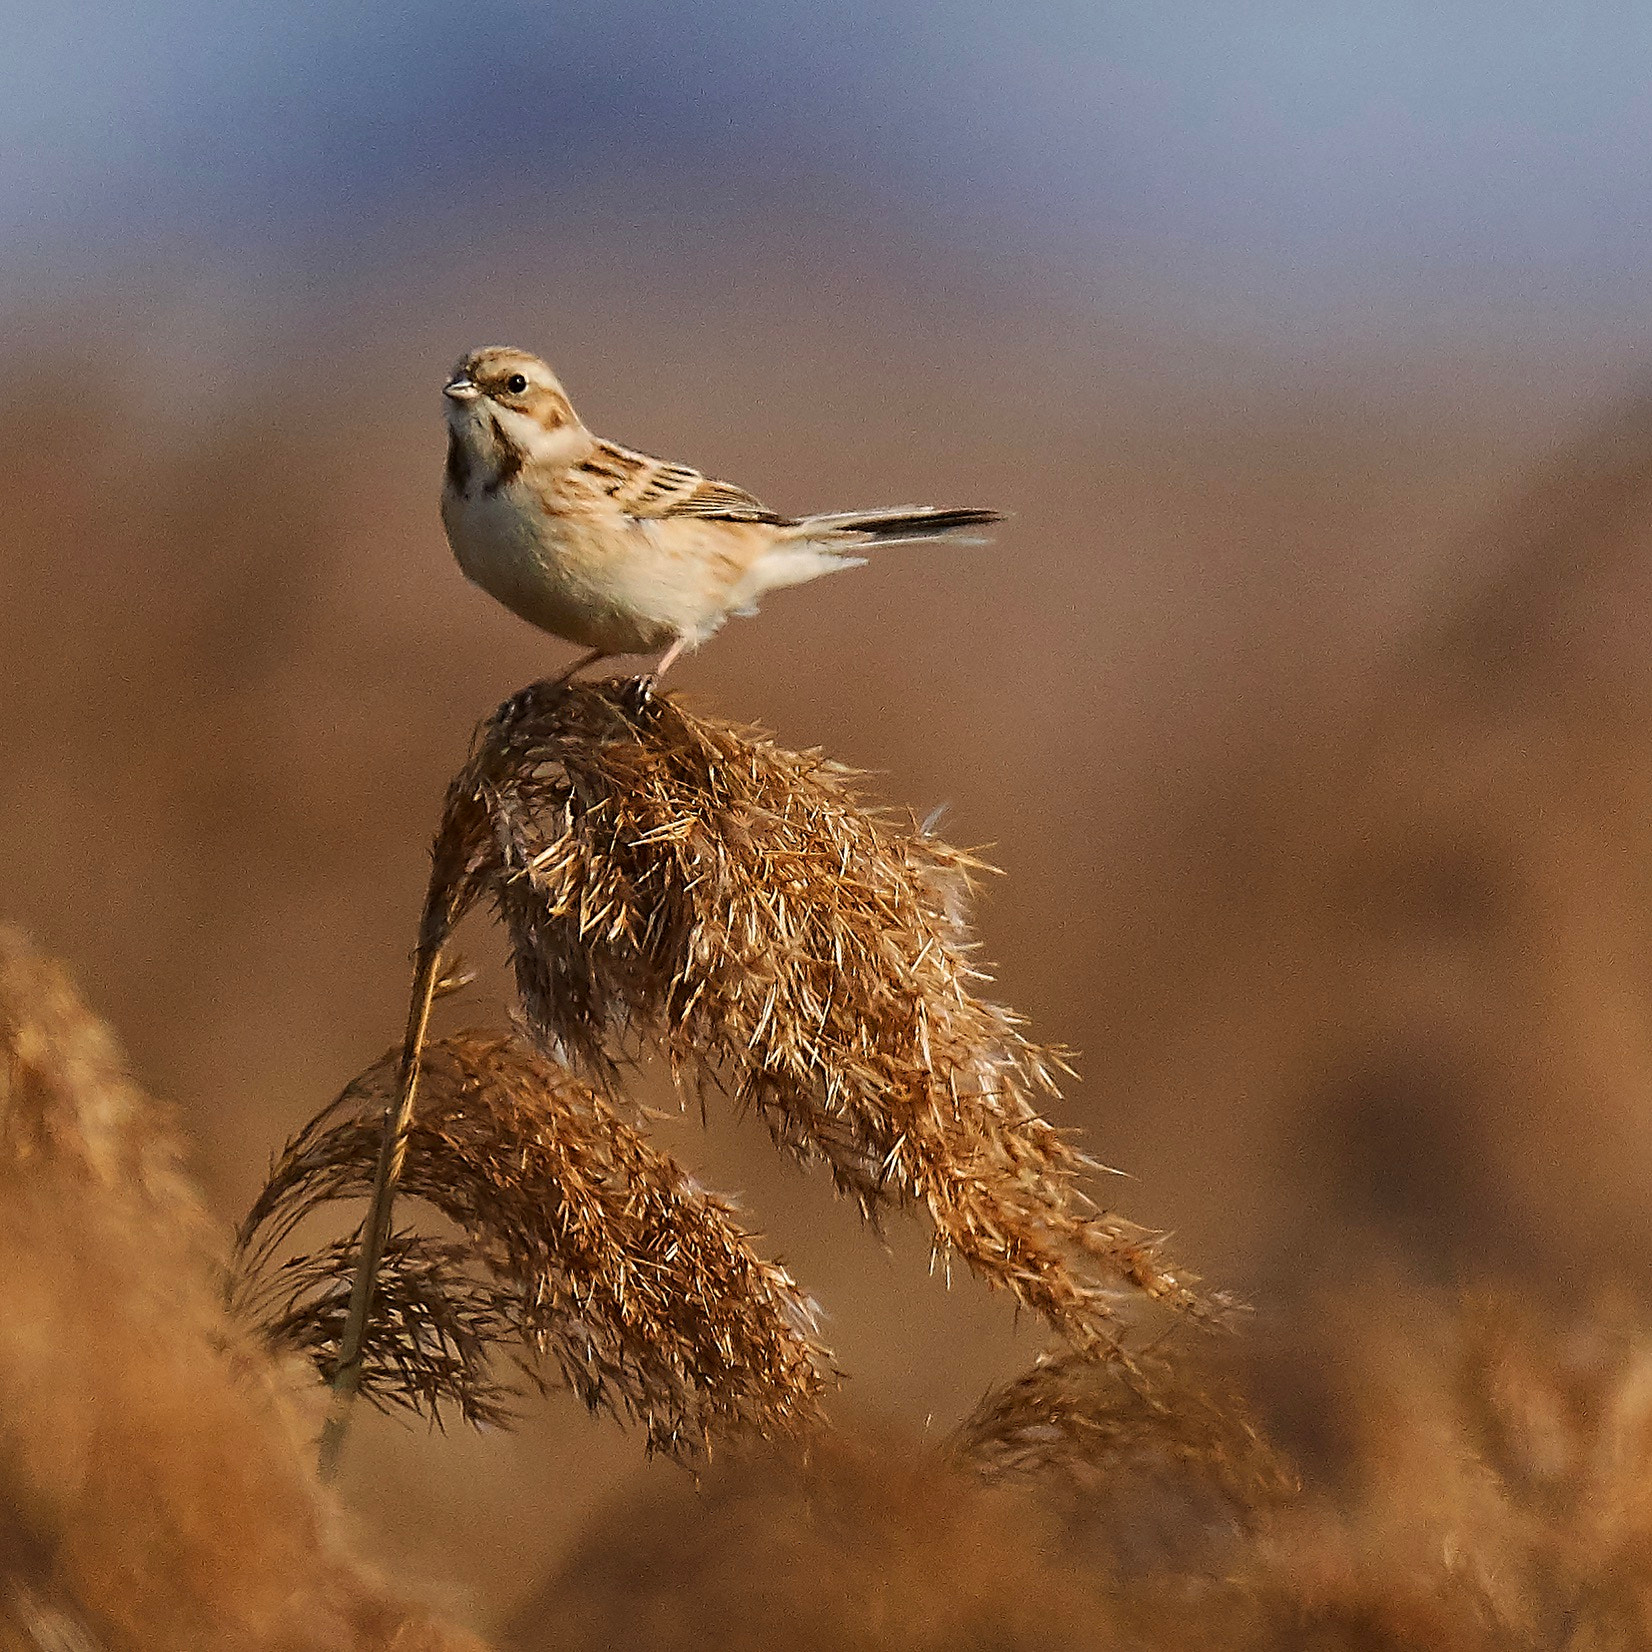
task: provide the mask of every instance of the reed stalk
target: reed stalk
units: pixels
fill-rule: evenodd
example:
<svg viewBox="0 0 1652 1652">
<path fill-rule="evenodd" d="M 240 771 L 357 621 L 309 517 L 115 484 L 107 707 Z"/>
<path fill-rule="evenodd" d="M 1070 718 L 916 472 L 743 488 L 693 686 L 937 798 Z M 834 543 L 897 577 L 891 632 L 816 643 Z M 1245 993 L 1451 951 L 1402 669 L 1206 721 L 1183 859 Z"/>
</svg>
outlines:
<svg viewBox="0 0 1652 1652">
<path fill-rule="evenodd" d="M 385 1111 L 383 1133 L 339 1354 L 331 1385 L 331 1400 L 318 1447 L 319 1473 L 325 1483 L 336 1478 L 353 1408 L 363 1377 L 365 1343 L 379 1271 L 391 1229 L 394 1201 L 405 1167 L 408 1134 L 416 1105 L 423 1049 L 440 971 L 442 949 L 450 924 L 437 875 L 433 872 L 420 925 L 407 1026 L 400 1058 L 395 1100 Z"/>
</svg>

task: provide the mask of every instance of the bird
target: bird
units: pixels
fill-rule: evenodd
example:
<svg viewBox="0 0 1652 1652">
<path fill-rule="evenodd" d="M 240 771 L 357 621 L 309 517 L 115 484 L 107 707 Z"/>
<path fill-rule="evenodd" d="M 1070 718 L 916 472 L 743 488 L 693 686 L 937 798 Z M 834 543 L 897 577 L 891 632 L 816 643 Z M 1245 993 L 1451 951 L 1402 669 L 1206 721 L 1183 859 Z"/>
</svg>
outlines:
<svg viewBox="0 0 1652 1652">
<path fill-rule="evenodd" d="M 699 647 L 733 615 L 750 616 L 765 593 L 865 564 L 864 550 L 923 541 L 984 544 L 977 531 L 1005 519 L 994 509 L 912 506 L 800 516 L 779 514 L 739 487 L 598 437 L 584 425 L 548 364 L 524 350 L 493 345 L 462 356 L 443 389 L 448 441 L 440 511 L 447 538 L 463 574 L 519 617 L 587 650 L 556 682 L 613 655 L 659 656 L 649 682 L 657 682 L 685 650 Z"/>
</svg>

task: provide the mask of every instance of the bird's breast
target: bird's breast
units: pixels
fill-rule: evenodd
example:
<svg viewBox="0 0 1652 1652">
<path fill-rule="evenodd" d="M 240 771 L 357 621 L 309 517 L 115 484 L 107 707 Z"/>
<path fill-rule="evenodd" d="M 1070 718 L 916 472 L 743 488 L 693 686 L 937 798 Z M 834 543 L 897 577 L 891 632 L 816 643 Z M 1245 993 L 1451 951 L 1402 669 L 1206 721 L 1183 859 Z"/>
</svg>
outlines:
<svg viewBox="0 0 1652 1652">
<path fill-rule="evenodd" d="M 679 630 L 648 598 L 646 576 L 639 582 L 635 565 L 638 557 L 624 518 L 611 523 L 556 509 L 554 494 L 526 479 L 491 489 L 445 490 L 441 509 L 449 543 L 464 575 L 516 614 L 540 628 L 583 646 L 615 653 L 651 652 L 670 644 Z"/>
</svg>

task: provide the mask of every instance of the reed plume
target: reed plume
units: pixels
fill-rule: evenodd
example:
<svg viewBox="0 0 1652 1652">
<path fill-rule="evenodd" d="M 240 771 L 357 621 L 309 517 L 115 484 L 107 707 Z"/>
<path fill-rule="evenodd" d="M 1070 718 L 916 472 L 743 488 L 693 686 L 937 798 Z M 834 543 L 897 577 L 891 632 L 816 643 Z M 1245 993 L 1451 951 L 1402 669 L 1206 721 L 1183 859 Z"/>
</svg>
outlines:
<svg viewBox="0 0 1652 1652">
<path fill-rule="evenodd" d="M 693 1454 L 717 1431 L 787 1432 L 815 1419 L 828 1356 L 814 1343 L 815 1307 L 781 1268 L 757 1256 L 726 1203 L 705 1192 L 596 1094 L 515 1036 L 466 1031 L 437 1041 L 423 1051 L 419 1109 L 409 1129 L 399 1193 L 434 1208 L 464 1235 L 459 1242 L 397 1232 L 385 1250 L 369 1332 L 363 1394 L 437 1417 L 448 1402 L 469 1422 L 504 1422 L 519 1384 L 499 1368 L 501 1354 L 515 1352 L 518 1378 L 543 1389 L 547 1361 L 586 1404 L 642 1423 L 651 1447 Z M 322 1204 L 369 1193 L 400 1056 L 392 1051 L 355 1080 L 287 1145 L 238 1236 L 247 1276 L 259 1282 L 246 1301 L 277 1344 L 306 1350 L 326 1373 L 335 1366 L 357 1255 L 350 1241 L 271 1267 L 295 1227 Z"/>
<path fill-rule="evenodd" d="M 1059 1648 L 1158 1647 L 1115 1639 L 1108 1604 L 1091 1582 L 1053 1551 L 1041 1510 L 1017 1492 L 995 1492 L 901 1436 L 841 1431 L 819 1438 L 805 1454 L 784 1446 L 731 1453 L 693 1485 L 652 1476 L 595 1516 L 555 1570 L 524 1596 L 498 1634 L 502 1652 L 589 1652 L 608 1647 L 640 1652 L 920 1652 L 1055 1652 Z"/>
<path fill-rule="evenodd" d="M 1026 1488 L 1059 1517 L 1072 1542 L 1094 1561 L 1104 1556 L 1115 1571 L 1196 1570 L 1202 1562 L 1223 1566 L 1241 1538 L 1255 1534 L 1271 1511 L 1287 1506 L 1301 1489 L 1296 1474 L 1261 1432 L 1237 1386 L 1204 1369 L 1197 1358 L 1170 1359 L 1162 1350 L 1137 1354 L 1129 1361 L 1098 1362 L 1057 1347 L 1020 1376 L 990 1393 L 952 1435 L 947 1452 L 952 1461 L 988 1484 Z"/>
<path fill-rule="evenodd" d="M 137 1087 L 114 1035 L 86 1008 L 65 972 L 16 931 L 0 926 L 0 1647 L 74 1652 L 200 1652 L 231 1646 L 253 1652 L 482 1652 L 478 1643 L 396 1600 L 339 1542 L 333 1506 L 315 1482 L 290 1377 L 223 1308 L 220 1240 L 184 1167 L 173 1117 Z"/>
<path fill-rule="evenodd" d="M 773 1646 L 1098 1648 L 1154 1652 L 1629 1652 L 1652 1644 L 1652 1328 L 1622 1302 L 1552 1320 L 1502 1293 L 1453 1299 L 1354 1275 L 1304 1328 L 1276 1324 L 1277 1354 L 1305 1386 L 1323 1436 L 1298 1479 L 1252 1421 L 1247 1386 L 1161 1352 L 1137 1357 L 1136 1368 L 1056 1353 L 986 1400 L 941 1454 L 919 1437 L 838 1435 L 815 1450 L 742 1453 L 709 1473 L 702 1489 L 650 1480 L 609 1510 L 521 1607 L 501 1637 L 511 1652 L 578 1652 L 619 1644 L 640 1652 L 712 1652 Z"/>
<path fill-rule="evenodd" d="M 1466 1293 L 1452 1303 L 1414 1290 L 1369 1288 L 1327 1307 L 1322 1319 L 1327 1386 L 1318 1403 L 1346 1445 L 1334 1517 L 1307 1508 L 1273 1532 L 1261 1555 L 1269 1586 L 1303 1602 L 1365 1598 L 1368 1603 L 1428 1595 L 1487 1626 L 1492 1644 L 1515 1649 L 1637 1647 L 1652 1644 L 1652 1327 L 1630 1303 L 1603 1301 L 1556 1316 L 1500 1290 Z"/>
<path fill-rule="evenodd" d="M 1092 1204 L 1081 1183 L 1098 1166 L 1040 1114 L 1065 1062 L 1026 1037 L 1019 1016 L 988 999 L 966 913 L 979 861 L 867 802 L 853 771 L 618 683 L 536 683 L 484 722 L 446 797 L 418 939 L 406 1039 L 288 1145 L 242 1231 L 243 1250 L 274 1338 L 308 1348 L 332 1373 L 337 1404 L 322 1449 L 333 1464 L 353 1392 L 429 1410 L 451 1401 L 470 1420 L 497 1419 L 511 1398 L 492 1351 L 546 1355 L 585 1401 L 643 1421 L 652 1445 L 693 1453 L 720 1429 L 786 1432 L 812 1417 L 827 1356 L 813 1343 L 813 1311 L 786 1273 L 756 1256 L 728 1213 L 622 1121 L 614 1105 L 637 1062 L 654 1052 L 700 1104 L 724 1089 L 802 1163 L 821 1164 L 870 1221 L 893 1209 L 927 1210 L 943 1263 L 955 1253 L 1091 1357 L 1119 1354 L 1124 1296 L 1201 1314 L 1216 1306 L 1162 1258 L 1158 1236 Z M 507 933 L 523 1037 L 463 1034 L 423 1048 L 445 949 L 458 922 L 485 900 Z M 320 1203 L 369 1195 L 361 1239 L 270 1268 L 296 1225 Z M 390 1227 L 398 1188 L 433 1206 L 463 1231 L 471 1256 Z"/>
<path fill-rule="evenodd" d="M 814 752 L 792 753 L 762 734 L 698 716 L 659 696 L 639 709 L 625 687 L 601 683 L 568 689 L 536 684 L 506 703 L 487 724 L 448 797 L 432 879 L 454 921 L 487 896 L 507 929 L 523 1016 L 537 1042 L 602 1087 L 611 1086 L 643 1050 L 654 1049 L 699 1097 L 722 1088 L 766 1123 L 778 1145 L 805 1163 L 821 1163 L 870 1218 L 891 1207 L 927 1209 L 942 1252 L 953 1250 L 1084 1349 L 1112 1347 L 1117 1296 L 1138 1293 L 1189 1310 L 1202 1306 L 1192 1281 L 1162 1259 L 1156 1235 L 1091 1205 L 1079 1183 L 1098 1166 L 1038 1112 L 1054 1094 L 1063 1056 L 1027 1040 L 1019 1016 L 978 994 L 987 979 L 965 916 L 979 861 L 864 800 L 858 775 Z"/>
</svg>

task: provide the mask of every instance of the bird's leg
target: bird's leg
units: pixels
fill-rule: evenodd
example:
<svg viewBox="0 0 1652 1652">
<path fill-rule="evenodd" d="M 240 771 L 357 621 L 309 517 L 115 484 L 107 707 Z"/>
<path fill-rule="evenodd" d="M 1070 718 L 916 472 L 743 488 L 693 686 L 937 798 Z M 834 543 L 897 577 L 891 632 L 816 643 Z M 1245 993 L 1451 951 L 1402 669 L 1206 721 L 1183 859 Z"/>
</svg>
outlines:
<svg viewBox="0 0 1652 1652">
<path fill-rule="evenodd" d="M 668 668 L 678 658 L 688 645 L 689 637 L 680 634 L 665 652 L 653 670 L 637 679 L 635 697 L 637 710 L 641 711 L 647 708 L 651 700 L 655 686 Z"/>
<path fill-rule="evenodd" d="M 592 649 L 578 659 L 562 673 L 550 681 L 552 687 L 566 686 L 578 672 L 608 657 L 608 652 L 602 649 Z"/>
<path fill-rule="evenodd" d="M 666 651 L 655 668 L 649 675 L 650 682 L 656 684 L 669 668 L 688 646 L 689 638 L 685 635 L 680 635 Z"/>
</svg>

